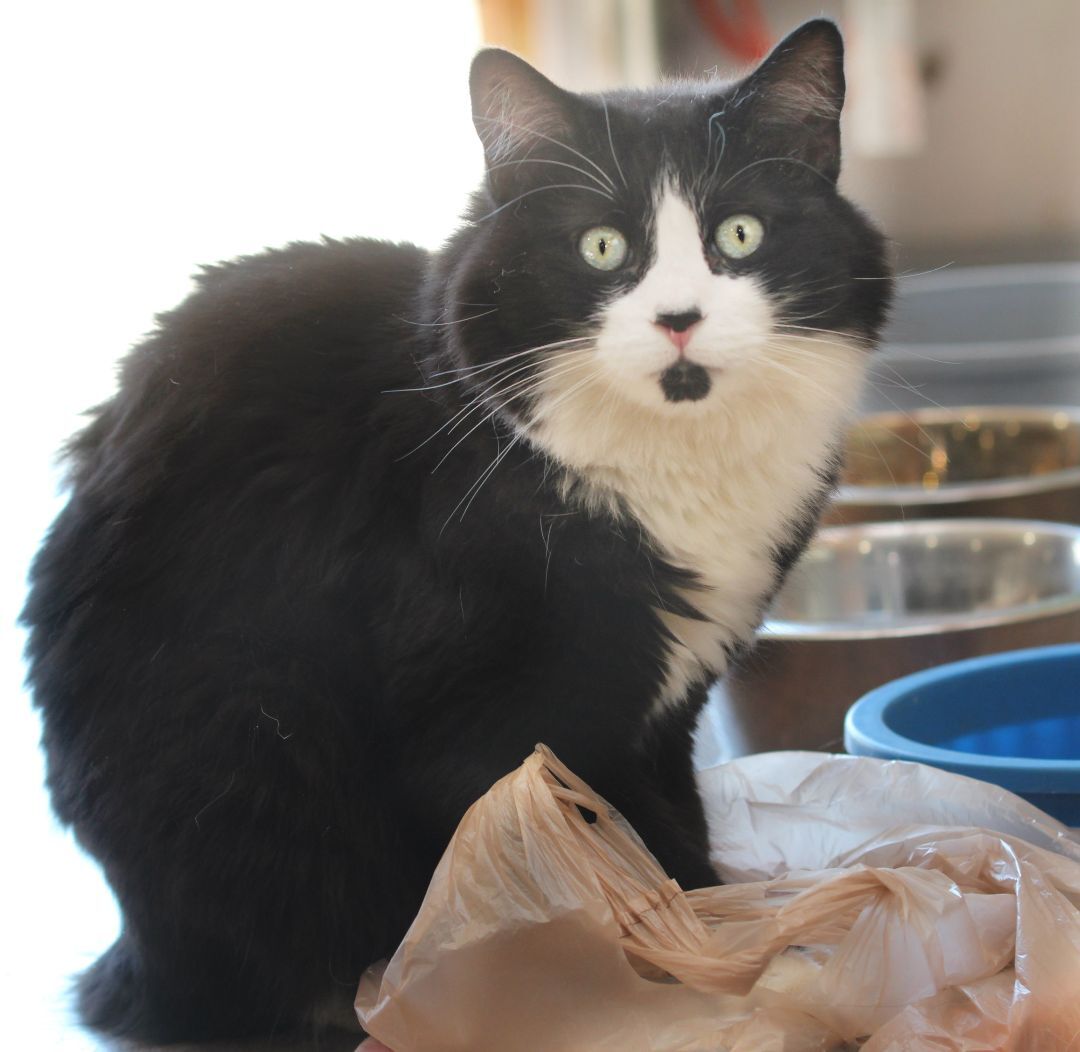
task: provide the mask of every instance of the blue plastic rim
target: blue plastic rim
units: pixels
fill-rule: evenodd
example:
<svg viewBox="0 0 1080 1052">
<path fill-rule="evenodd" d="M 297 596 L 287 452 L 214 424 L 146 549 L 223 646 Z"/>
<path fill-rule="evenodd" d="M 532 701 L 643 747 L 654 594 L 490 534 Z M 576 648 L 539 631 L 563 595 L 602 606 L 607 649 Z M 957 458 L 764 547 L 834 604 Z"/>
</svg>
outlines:
<svg viewBox="0 0 1080 1052">
<path fill-rule="evenodd" d="M 905 676 L 870 692 L 852 706 L 845 719 L 845 748 L 852 754 L 916 761 L 994 783 L 1022 796 L 1068 825 L 1080 826 L 1080 643 L 1001 653 L 957 662 Z"/>
</svg>

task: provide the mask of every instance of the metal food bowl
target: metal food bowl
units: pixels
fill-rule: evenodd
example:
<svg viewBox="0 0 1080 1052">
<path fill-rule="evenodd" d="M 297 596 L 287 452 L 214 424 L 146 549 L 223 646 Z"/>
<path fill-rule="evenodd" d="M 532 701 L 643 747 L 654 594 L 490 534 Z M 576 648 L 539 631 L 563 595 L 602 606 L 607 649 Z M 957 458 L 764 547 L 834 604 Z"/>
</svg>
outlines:
<svg viewBox="0 0 1080 1052">
<path fill-rule="evenodd" d="M 1080 657 L 1080 643 L 980 657 L 919 672 L 873 690 L 850 708 L 845 723 L 845 746 L 852 753 L 925 763 L 998 784 L 1022 796 L 1068 825 L 1080 826 Z"/>
<path fill-rule="evenodd" d="M 826 522 L 845 523 L 948 517 L 1019 517 L 1080 524 L 1080 410 L 1072 408 L 997 407 L 916 410 L 911 412 L 878 414 L 863 418 L 849 433 L 841 487 L 826 517 Z"/>
<path fill-rule="evenodd" d="M 788 748 L 838 748 L 847 707 L 869 690 L 906 674 L 971 656 L 1080 640 L 1080 527 L 1024 520 L 982 519 L 871 524 L 823 529 L 796 566 L 772 607 L 754 649 L 736 664 L 724 682 L 728 730 L 740 752 Z"/>
</svg>

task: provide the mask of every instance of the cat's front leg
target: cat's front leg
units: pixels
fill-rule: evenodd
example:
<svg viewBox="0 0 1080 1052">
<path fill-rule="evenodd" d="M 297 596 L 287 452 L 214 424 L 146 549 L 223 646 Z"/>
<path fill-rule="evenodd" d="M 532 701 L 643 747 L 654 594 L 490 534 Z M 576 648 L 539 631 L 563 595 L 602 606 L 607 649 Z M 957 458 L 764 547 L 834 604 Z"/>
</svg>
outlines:
<svg viewBox="0 0 1080 1052">
<path fill-rule="evenodd" d="M 696 704 L 685 703 L 685 708 L 662 715 L 652 724 L 635 763 L 635 777 L 626 779 L 608 799 L 620 810 L 664 869 L 685 889 L 713 886 L 720 882 L 709 860 L 708 831 L 703 806 L 693 770 L 692 745 Z"/>
<path fill-rule="evenodd" d="M 541 708 L 518 704 L 514 722 L 466 734 L 463 728 L 430 728 L 423 742 L 415 741 L 407 776 L 402 782 L 418 825 L 426 826 L 443 844 L 449 841 L 463 813 L 499 779 L 519 767 L 539 741 L 549 746 L 559 759 L 626 818 L 667 873 L 687 889 L 720 883 L 709 862 L 707 826 L 692 767 L 692 739 L 695 706 L 691 705 L 653 721 L 642 738 L 633 744 L 615 739 L 610 725 L 596 733 L 584 715 L 588 707 L 581 701 L 575 705 L 578 721 L 565 712 L 561 720 L 528 719 Z"/>
<path fill-rule="evenodd" d="M 684 890 L 713 886 L 721 883 L 709 860 L 707 838 L 699 799 L 672 802 L 647 788 L 633 789 L 633 797 L 624 801 L 620 810 L 668 875 L 674 878 Z"/>
</svg>

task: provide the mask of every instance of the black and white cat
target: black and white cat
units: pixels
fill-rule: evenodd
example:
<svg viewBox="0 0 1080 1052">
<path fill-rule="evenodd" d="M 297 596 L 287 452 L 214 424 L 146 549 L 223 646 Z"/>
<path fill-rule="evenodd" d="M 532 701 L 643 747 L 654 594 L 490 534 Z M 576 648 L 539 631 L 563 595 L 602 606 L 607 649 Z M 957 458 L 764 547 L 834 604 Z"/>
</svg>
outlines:
<svg viewBox="0 0 1080 1052">
<path fill-rule="evenodd" d="M 834 26 L 818 20 L 797 31 L 738 84 L 672 84 L 655 91 L 579 96 L 562 91 L 508 52 L 483 51 L 473 65 L 471 94 L 489 171 L 460 231 L 441 252 L 363 240 L 299 245 L 207 269 L 196 292 L 124 361 L 119 391 L 71 445 L 71 494 L 32 569 L 28 650 L 55 809 L 104 868 L 124 913 L 120 939 L 81 980 L 80 1009 L 89 1026 L 155 1041 L 288 1031 L 398 944 L 463 810 L 542 741 L 625 814 L 666 869 L 686 887 L 714 882 L 691 764 L 691 737 L 706 685 L 751 638 L 768 600 L 810 535 L 835 475 L 838 445 L 891 293 L 882 237 L 837 191 L 843 48 Z"/>
</svg>

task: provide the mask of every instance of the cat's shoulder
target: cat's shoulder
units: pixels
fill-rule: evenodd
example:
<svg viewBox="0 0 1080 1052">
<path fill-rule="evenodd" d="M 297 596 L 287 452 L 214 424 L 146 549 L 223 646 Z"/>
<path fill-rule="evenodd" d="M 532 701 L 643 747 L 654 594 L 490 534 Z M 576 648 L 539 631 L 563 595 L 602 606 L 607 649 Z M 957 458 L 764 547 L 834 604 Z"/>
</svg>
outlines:
<svg viewBox="0 0 1080 1052">
<path fill-rule="evenodd" d="M 317 404 L 325 415 L 341 403 L 354 410 L 374 393 L 409 381 L 416 373 L 407 345 L 418 330 L 400 320 L 412 316 L 430 255 L 415 245 L 365 239 L 325 240 L 301 242 L 201 268 L 191 292 L 177 307 L 158 315 L 156 328 L 122 360 L 117 393 L 95 410 L 91 422 L 67 445 L 69 460 L 77 475 L 105 446 L 105 438 L 128 439 L 148 456 L 157 454 L 156 440 L 171 443 L 180 435 L 204 434 L 193 425 L 216 415 L 231 423 L 275 419 L 294 425 L 306 419 L 305 408 Z"/>
<path fill-rule="evenodd" d="M 417 245 L 362 238 L 337 239 L 325 238 L 316 242 L 299 242 L 203 267 L 195 276 L 196 287 L 192 295 L 178 308 L 161 317 L 172 325 L 203 317 L 240 319 L 247 318 L 271 325 L 313 312 L 327 317 L 344 312 L 353 316 L 377 313 L 412 298 L 422 280 L 431 255 Z"/>
<path fill-rule="evenodd" d="M 177 307 L 158 315 L 156 329 L 126 357 L 121 369 L 119 399 L 157 406 L 153 391 L 166 390 L 178 409 L 217 398 L 231 405 L 257 396 L 249 384 L 256 374 L 286 390 L 299 383 L 334 388 L 343 369 L 390 370 L 389 382 L 399 379 L 393 365 L 395 349 L 416 332 L 400 319 L 411 317 L 429 262 L 429 253 L 415 245 L 366 239 L 302 241 L 201 268 L 192 291 Z"/>
<path fill-rule="evenodd" d="M 383 274 L 390 278 L 397 272 L 412 274 L 428 260 L 429 253 L 417 245 L 369 238 L 349 238 L 339 239 L 324 237 L 319 240 L 291 242 L 282 247 L 268 248 L 261 252 L 201 267 L 196 280 L 201 287 L 210 288 L 237 280 L 273 279 L 287 276 L 294 280 L 323 282 L 329 279 Z"/>
</svg>

